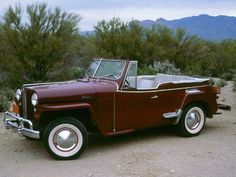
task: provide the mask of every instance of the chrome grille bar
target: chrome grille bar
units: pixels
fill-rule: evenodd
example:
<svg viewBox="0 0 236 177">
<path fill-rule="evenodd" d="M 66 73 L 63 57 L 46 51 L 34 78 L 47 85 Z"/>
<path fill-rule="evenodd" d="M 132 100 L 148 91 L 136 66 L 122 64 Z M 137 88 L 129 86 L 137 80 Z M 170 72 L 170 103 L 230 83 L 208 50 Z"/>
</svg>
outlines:
<svg viewBox="0 0 236 177">
<path fill-rule="evenodd" d="M 27 118 L 27 101 L 26 92 L 27 91 L 23 90 L 22 95 L 22 103 L 23 117 L 26 118 Z"/>
</svg>

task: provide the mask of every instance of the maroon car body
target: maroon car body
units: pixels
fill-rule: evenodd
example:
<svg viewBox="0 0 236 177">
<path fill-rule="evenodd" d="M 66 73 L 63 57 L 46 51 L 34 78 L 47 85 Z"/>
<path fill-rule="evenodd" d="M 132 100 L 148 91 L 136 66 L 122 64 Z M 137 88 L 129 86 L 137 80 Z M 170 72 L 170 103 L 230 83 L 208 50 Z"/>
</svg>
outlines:
<svg viewBox="0 0 236 177">
<path fill-rule="evenodd" d="M 17 90 L 15 102 L 19 107 L 19 114 L 6 112 L 4 121 L 6 128 L 12 128 L 17 129 L 19 133 L 29 138 L 39 139 L 43 139 L 49 153 L 54 157 L 58 159 L 71 159 L 77 157 L 85 148 L 87 141 L 87 132 L 98 132 L 105 136 L 113 136 L 151 127 L 167 125 L 176 125 L 182 134 L 186 136 L 194 136 L 199 134 L 204 126 L 206 117 L 211 118 L 217 111 L 217 97 L 218 89 L 211 86 L 208 79 L 190 77 L 188 76 L 179 76 L 162 74 L 137 76 L 137 61 L 121 60 L 94 59 L 89 68 L 84 78 L 77 80 L 64 82 L 48 83 L 26 84 L 22 88 Z"/>
</svg>

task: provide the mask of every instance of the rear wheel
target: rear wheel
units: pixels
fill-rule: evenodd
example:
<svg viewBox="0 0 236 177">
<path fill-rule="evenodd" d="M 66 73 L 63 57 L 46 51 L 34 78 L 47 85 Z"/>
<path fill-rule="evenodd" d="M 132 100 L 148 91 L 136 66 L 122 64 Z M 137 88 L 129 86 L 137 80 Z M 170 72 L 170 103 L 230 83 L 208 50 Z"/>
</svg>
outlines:
<svg viewBox="0 0 236 177">
<path fill-rule="evenodd" d="M 81 122 L 76 119 L 72 118 L 64 118 L 62 119 L 56 120 L 50 123 L 46 128 L 44 132 L 44 143 L 47 149 L 48 153 L 54 157 L 56 159 L 66 160 L 69 159 L 73 159 L 77 157 L 82 153 L 86 146 L 88 137 L 86 128 L 85 128 Z"/>
<path fill-rule="evenodd" d="M 184 110 L 179 123 L 178 126 L 178 128 L 180 132 L 183 136 L 189 137 L 198 135 L 202 130 L 204 127 L 206 118 L 203 107 L 200 105 L 196 104 L 192 104 L 192 105 L 187 106 Z"/>
</svg>

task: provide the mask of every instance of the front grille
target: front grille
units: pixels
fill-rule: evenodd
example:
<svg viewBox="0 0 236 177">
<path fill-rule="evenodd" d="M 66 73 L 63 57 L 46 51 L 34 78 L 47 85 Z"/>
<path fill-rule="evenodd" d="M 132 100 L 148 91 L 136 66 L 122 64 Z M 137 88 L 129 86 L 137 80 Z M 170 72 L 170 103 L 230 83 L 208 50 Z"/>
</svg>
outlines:
<svg viewBox="0 0 236 177">
<path fill-rule="evenodd" d="M 26 118 L 27 118 L 27 101 L 26 92 L 27 91 L 23 90 L 22 95 L 22 107 L 23 117 Z"/>
</svg>

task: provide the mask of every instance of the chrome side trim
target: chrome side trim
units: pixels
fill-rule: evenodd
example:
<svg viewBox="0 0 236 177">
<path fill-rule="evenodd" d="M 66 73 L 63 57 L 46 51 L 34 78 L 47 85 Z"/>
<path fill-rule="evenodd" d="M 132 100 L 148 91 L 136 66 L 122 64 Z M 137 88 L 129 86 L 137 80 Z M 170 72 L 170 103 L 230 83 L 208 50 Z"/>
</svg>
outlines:
<svg viewBox="0 0 236 177">
<path fill-rule="evenodd" d="M 182 112 L 181 109 L 177 109 L 176 112 L 168 112 L 163 114 L 163 117 L 167 119 L 169 119 L 176 118 L 180 116 Z"/>
<path fill-rule="evenodd" d="M 181 109 L 177 109 L 176 112 L 172 112 L 164 113 L 163 116 L 165 119 L 175 119 L 175 122 L 174 120 L 173 125 L 179 124 L 178 123 L 180 119 L 182 114 L 182 110 Z"/>
<path fill-rule="evenodd" d="M 194 88 L 190 89 L 187 89 L 185 92 L 188 94 L 193 94 L 202 93 L 202 91 L 198 89 Z"/>
<path fill-rule="evenodd" d="M 131 93 L 137 93 L 141 94 L 144 93 L 159 92 L 173 91 L 178 90 L 184 90 L 188 89 L 197 88 L 209 87 L 211 85 L 203 85 L 199 86 L 187 87 L 183 87 L 168 89 L 163 89 L 157 90 L 159 89 L 144 90 L 140 91 L 142 90 L 136 91 L 138 90 L 133 91 L 123 90 L 119 90 L 116 92 Z"/>
<path fill-rule="evenodd" d="M 7 112 L 5 112 L 4 120 L 4 124 L 6 129 L 11 129 L 9 128 L 16 130 L 19 135 L 23 135 L 28 137 L 36 139 L 40 139 L 40 132 L 38 131 L 33 130 L 33 123 L 29 120 L 23 118 L 14 114 Z M 30 128 L 25 128 L 24 125 L 25 122 L 29 127 Z"/>
<path fill-rule="evenodd" d="M 159 97 L 156 95 L 151 97 L 149 98 L 151 99 L 157 99 Z"/>
</svg>

